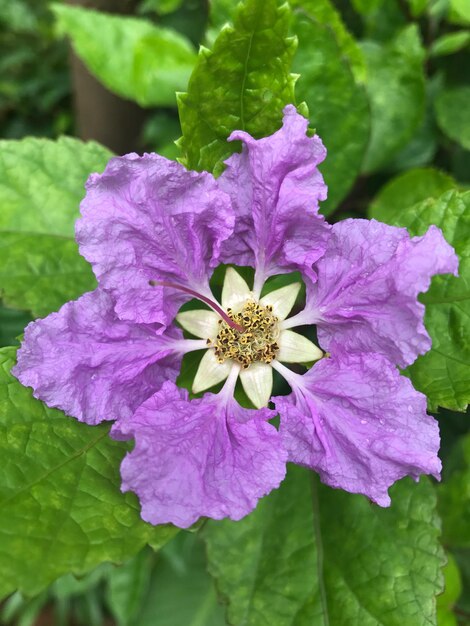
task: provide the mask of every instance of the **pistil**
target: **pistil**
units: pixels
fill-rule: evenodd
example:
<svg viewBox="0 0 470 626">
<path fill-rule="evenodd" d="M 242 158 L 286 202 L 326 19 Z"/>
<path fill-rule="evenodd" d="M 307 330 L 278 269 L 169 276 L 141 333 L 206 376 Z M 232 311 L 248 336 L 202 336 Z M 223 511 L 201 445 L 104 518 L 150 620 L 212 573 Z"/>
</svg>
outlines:
<svg viewBox="0 0 470 626">
<path fill-rule="evenodd" d="M 171 282 L 163 281 L 150 280 L 148 285 L 155 286 L 161 286 L 173 288 L 184 292 L 205 303 L 213 309 L 229 327 L 240 333 L 244 333 L 246 328 L 236 322 L 215 302 L 206 296 L 186 287 Z"/>
</svg>

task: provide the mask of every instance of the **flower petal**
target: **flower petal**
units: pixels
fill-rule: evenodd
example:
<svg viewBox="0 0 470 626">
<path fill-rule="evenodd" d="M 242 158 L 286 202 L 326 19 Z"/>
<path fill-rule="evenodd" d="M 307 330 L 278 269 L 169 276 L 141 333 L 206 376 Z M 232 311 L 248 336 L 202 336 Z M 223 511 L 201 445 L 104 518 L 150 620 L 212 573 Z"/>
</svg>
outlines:
<svg viewBox="0 0 470 626">
<path fill-rule="evenodd" d="M 246 282 L 235 269 L 228 267 L 226 271 L 223 285 L 221 301 L 222 299 L 222 307 L 226 310 L 227 308 L 236 309 L 244 304 L 251 294 L 251 290 Z"/>
<path fill-rule="evenodd" d="M 218 362 L 213 349 L 208 349 L 205 353 L 198 367 L 193 383 L 192 388 L 193 393 L 198 393 L 210 388 L 226 379 L 228 376 L 232 367 L 233 363 L 228 360 L 221 364 Z"/>
<path fill-rule="evenodd" d="M 290 105 L 285 108 L 282 128 L 271 136 L 256 141 L 247 132 L 235 131 L 228 140 L 240 140 L 244 143 L 242 153 L 233 155 L 226 162 L 227 168 L 218 180 L 219 187 L 231 196 L 236 215 L 235 233 L 223 244 L 223 262 L 256 267 L 260 285 L 268 275 L 301 269 L 313 279 L 312 264 L 323 254 L 330 229 L 322 216 L 318 214 L 318 202 L 325 199 L 327 188 L 316 166 L 326 157 L 326 150 L 317 135 L 311 138 L 306 135 L 308 121 L 297 113 L 294 106 Z"/>
<path fill-rule="evenodd" d="M 208 274 L 219 262 L 221 243 L 233 232 L 234 218 L 229 198 L 219 188 L 211 174 L 187 171 L 182 165 L 154 154 L 139 155 L 131 154 L 111 159 L 102 175 L 93 174 L 88 180 L 86 196 L 81 205 L 82 218 L 77 222 L 76 233 L 81 253 L 91 264 L 101 286 L 112 293 L 116 301 L 116 312 L 120 318 L 146 323 L 157 322 L 164 327 L 171 322 L 182 303 L 192 296 L 167 286 L 149 286 L 149 281 L 168 281 L 209 295 Z"/>
<path fill-rule="evenodd" d="M 317 263 L 318 281 L 307 286 L 307 309 L 284 323 L 317 323 L 319 344 L 333 353 L 337 349 L 359 352 L 379 352 L 402 367 L 411 364 L 417 357 L 430 349 L 431 341 L 423 323 L 424 307 L 417 299 L 417 295 L 429 288 L 431 277 L 436 274 L 457 272 L 458 261 L 453 249 L 445 240 L 437 227 L 431 226 L 424 236 L 410 238 L 406 229 L 389 226 L 373 220 L 348 219 L 335 224 L 325 256 Z"/>
<path fill-rule="evenodd" d="M 255 407 L 259 409 L 267 406 L 272 393 L 273 381 L 272 368 L 269 364 L 258 362 L 251 365 L 246 369 L 241 369 L 239 376 L 244 390 Z"/>
<path fill-rule="evenodd" d="M 279 320 L 283 320 L 288 316 L 294 305 L 302 285 L 297 282 L 275 290 L 262 297 L 259 302 L 264 306 L 273 306 L 273 312 Z"/>
<path fill-rule="evenodd" d="M 288 330 L 281 330 L 278 341 L 279 349 L 276 357 L 279 361 L 289 363 L 306 363 L 317 360 L 323 357 L 323 351 L 318 348 L 313 342 L 298 333 Z"/>
<path fill-rule="evenodd" d="M 76 301 L 67 303 L 56 313 L 28 325 L 22 345 L 18 352 L 18 362 L 12 372 L 23 385 L 32 387 L 34 396 L 52 407 L 58 408 L 82 421 L 93 424 L 106 420 L 127 419 L 139 405 L 162 386 L 165 380 L 177 378 L 182 357 L 172 351 L 172 339 L 181 339 L 181 330 L 172 328 L 164 335 L 157 334 L 155 326 L 134 324 L 119 320 L 115 315 L 111 296 L 99 289 L 83 296 Z"/>
<path fill-rule="evenodd" d="M 276 414 L 268 409 L 258 411 L 241 408 L 233 399 L 227 403 L 221 395 L 206 394 L 203 398 L 189 401 L 187 392 L 168 382 L 138 409 L 132 418 L 119 425 L 118 437 L 127 436 L 135 437 L 135 446 L 121 464 L 122 490 L 136 492 L 141 502 L 143 519 L 153 524 L 172 523 L 183 528 L 189 527 L 200 517 L 241 519 L 255 508 L 258 499 L 278 487 L 285 474 L 286 454 L 280 443 L 279 433 L 266 421 Z"/>
<path fill-rule="evenodd" d="M 176 319 L 180 325 L 194 336 L 207 339 L 208 338 L 214 339 L 217 335 L 218 331 L 220 317 L 215 312 L 201 309 L 181 312 L 176 317 Z"/>
<path fill-rule="evenodd" d="M 383 356 L 375 354 L 357 354 L 322 359 L 303 376 L 287 373 L 294 392 L 289 396 L 280 396 L 273 399 L 281 417 L 280 431 L 291 461 L 311 468 L 318 472 L 323 482 L 333 487 L 356 493 L 362 493 L 381 506 L 387 506 L 391 503 L 387 490 L 395 481 L 407 475 L 417 479 L 420 474 L 432 474 L 438 478 L 441 466 L 437 453 L 439 448 L 439 429 L 436 421 L 426 413 L 426 397 L 412 388 L 411 382 L 400 374 Z"/>
</svg>

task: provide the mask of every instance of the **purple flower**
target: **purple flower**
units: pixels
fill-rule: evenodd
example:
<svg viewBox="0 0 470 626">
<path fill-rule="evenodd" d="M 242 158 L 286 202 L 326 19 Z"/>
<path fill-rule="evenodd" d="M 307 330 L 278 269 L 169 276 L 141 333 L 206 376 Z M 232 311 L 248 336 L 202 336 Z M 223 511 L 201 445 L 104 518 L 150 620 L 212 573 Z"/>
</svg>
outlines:
<svg viewBox="0 0 470 626">
<path fill-rule="evenodd" d="M 433 274 L 457 271 L 457 258 L 437 227 L 431 227 L 423 237 L 410 238 L 407 231 L 371 221 L 349 219 L 330 227 L 318 213 L 318 202 L 326 198 L 326 187 L 317 167 L 327 153 L 318 137 L 307 137 L 307 122 L 289 105 L 285 110 L 283 127 L 271 137 L 257 140 L 240 131 L 229 138 L 243 141 L 242 152 L 228 159 L 226 170 L 217 181 L 209 173 L 196 173 L 156 155 L 129 155 L 111 160 L 102 176 L 91 175 L 76 232 L 81 252 L 91 263 L 99 283 L 98 289 L 28 327 L 14 374 L 43 401 L 91 424 L 114 419 L 113 437 L 135 439 L 135 446 L 122 463 L 123 490 L 134 490 L 140 498 L 143 518 L 154 524 L 170 522 L 185 528 L 201 517 L 240 519 L 283 480 L 287 460 L 312 468 L 331 486 L 363 494 L 384 507 L 389 504 L 388 487 L 404 475 L 439 474 L 437 422 L 426 414 L 426 401 L 397 370 L 431 348 L 417 295 L 428 288 Z M 193 399 L 175 384 L 184 353 L 204 350 L 191 388 L 196 395 L 222 383 L 222 390 Z M 226 269 L 220 302 L 215 299 L 209 283 L 213 270 L 221 263 L 254 267 L 254 282 L 251 286 L 233 266 Z M 304 309 L 293 314 L 302 285 L 296 281 L 270 291 L 269 277 L 299 271 L 308 290 Z M 291 387 L 291 394 L 272 397 L 274 369 Z M 234 397 L 238 380 L 254 408 L 243 408 Z M 316 324 L 319 347 L 295 329 Z M 180 310 L 184 303 L 195 298 L 203 303 L 198 309 Z M 279 431 L 268 421 L 279 413 Z M 197 339 L 183 338 L 180 327 Z"/>
<path fill-rule="evenodd" d="M 322 347 L 330 351 L 341 349 L 353 352 L 376 352 L 387 356 L 393 362 L 404 368 L 431 348 L 431 340 L 423 323 L 424 305 L 417 301 L 418 294 L 428 290 L 432 275 L 449 272 L 457 274 L 458 260 L 439 229 L 432 225 L 423 237 L 410 238 L 406 229 L 389 226 L 373 220 L 347 219 L 333 226 L 325 253 L 315 266 L 319 277 L 316 283 L 308 282 L 307 305 L 301 313 L 292 319 L 292 324 L 317 324 L 318 337 Z"/>
</svg>

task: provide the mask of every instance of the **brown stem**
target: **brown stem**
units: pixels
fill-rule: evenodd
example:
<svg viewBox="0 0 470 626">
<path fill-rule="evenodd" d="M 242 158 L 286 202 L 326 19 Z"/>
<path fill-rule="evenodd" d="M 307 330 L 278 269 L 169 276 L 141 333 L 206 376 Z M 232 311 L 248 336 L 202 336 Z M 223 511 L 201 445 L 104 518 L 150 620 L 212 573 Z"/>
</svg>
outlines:
<svg viewBox="0 0 470 626">
<path fill-rule="evenodd" d="M 122 154 L 140 149 L 139 141 L 143 124 L 147 113 L 133 102 L 121 98 L 108 91 L 88 70 L 75 53 L 71 51 L 70 61 L 73 87 L 74 105 L 77 129 L 77 134 L 84 140 L 96 140 L 109 148 L 117 154 Z M 81 6 L 118 14 L 132 14 L 137 4 L 136 0 L 67 0 L 70 5 Z M 114 54 L 111 49 L 108 54 Z"/>
</svg>

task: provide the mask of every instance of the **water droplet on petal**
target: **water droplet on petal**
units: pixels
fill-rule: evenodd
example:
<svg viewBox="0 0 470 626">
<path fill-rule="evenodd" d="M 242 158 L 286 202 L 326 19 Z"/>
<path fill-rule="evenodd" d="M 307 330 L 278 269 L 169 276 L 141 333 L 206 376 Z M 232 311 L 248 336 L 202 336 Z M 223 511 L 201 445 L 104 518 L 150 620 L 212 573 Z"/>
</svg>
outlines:
<svg viewBox="0 0 470 626">
<path fill-rule="evenodd" d="M 368 423 L 367 420 L 360 420 L 361 422 L 361 424 L 367 424 Z"/>
</svg>

